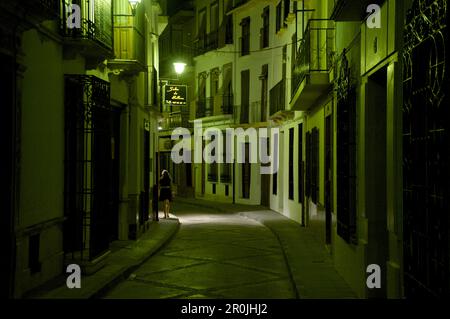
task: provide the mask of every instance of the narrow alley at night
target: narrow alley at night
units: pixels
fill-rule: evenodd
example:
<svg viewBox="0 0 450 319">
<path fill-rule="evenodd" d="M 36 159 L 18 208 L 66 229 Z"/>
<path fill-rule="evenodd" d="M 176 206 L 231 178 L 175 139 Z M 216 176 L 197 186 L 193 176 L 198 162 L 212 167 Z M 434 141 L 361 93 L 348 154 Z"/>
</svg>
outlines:
<svg viewBox="0 0 450 319">
<path fill-rule="evenodd" d="M 107 299 L 101 302 L 129 300 L 172 302 L 171 314 L 220 316 L 225 304 L 213 303 L 225 300 L 261 300 L 251 308 L 237 304 L 232 315 L 261 310 L 262 305 L 316 299 L 359 303 L 372 299 L 385 300 L 448 299 L 450 295 L 450 108 L 449 94 L 448 1 L 442 0 L 11 0 L 0 1 L 0 58 L 2 107 L 5 111 L 0 119 L 2 158 L 0 235 L 4 249 L 0 263 L 0 294 L 3 299 L 30 301 Z"/>
</svg>

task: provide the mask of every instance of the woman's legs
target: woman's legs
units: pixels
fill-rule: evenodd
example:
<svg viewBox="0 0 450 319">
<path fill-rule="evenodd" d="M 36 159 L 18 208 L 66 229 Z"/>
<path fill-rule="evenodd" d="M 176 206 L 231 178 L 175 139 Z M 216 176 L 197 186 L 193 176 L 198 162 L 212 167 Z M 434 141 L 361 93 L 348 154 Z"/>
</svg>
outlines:
<svg viewBox="0 0 450 319">
<path fill-rule="evenodd" d="M 169 218 L 169 200 L 167 199 L 165 200 L 164 201 L 164 216 L 165 218 Z"/>
</svg>

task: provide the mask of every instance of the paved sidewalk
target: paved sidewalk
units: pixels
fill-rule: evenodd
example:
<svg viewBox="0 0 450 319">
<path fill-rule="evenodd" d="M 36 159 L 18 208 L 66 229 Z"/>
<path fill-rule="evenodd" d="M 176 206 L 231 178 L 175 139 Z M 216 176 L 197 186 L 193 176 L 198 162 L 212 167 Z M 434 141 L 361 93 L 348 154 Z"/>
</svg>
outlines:
<svg viewBox="0 0 450 319">
<path fill-rule="evenodd" d="M 357 296 L 335 269 L 331 257 L 325 248 L 317 239 L 316 235 L 310 228 L 304 227 L 281 214 L 260 206 L 252 206 L 228 204 L 222 204 L 218 205 L 214 202 L 205 201 L 181 200 L 185 203 L 189 203 L 225 212 L 234 212 L 245 217 L 259 222 L 271 230 L 278 240 L 283 248 L 286 261 L 289 267 L 290 275 L 295 284 L 297 296 L 302 299 L 314 299 L 318 298 L 323 299 L 340 299 L 357 298 Z"/>
<path fill-rule="evenodd" d="M 56 280 L 57 282 L 51 285 L 53 287 L 42 287 L 26 298 L 35 299 L 81 299 L 96 298 L 115 284 L 130 276 L 130 274 L 156 252 L 175 235 L 179 228 L 179 219 L 173 217 L 169 219 L 162 219 L 158 222 L 152 222 L 148 230 L 142 237 L 135 241 L 116 241 L 111 244 L 111 253 L 107 258 L 106 265 L 94 274 L 81 277 L 81 289 L 67 289 L 64 276 Z"/>
</svg>

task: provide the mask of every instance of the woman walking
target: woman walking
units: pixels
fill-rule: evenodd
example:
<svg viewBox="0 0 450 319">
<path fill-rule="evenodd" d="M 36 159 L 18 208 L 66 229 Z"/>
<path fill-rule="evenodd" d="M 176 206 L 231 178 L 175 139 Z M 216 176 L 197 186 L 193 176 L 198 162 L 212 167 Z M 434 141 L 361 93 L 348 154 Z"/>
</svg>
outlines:
<svg viewBox="0 0 450 319">
<path fill-rule="evenodd" d="M 160 201 L 163 201 L 164 218 L 169 218 L 170 208 L 170 203 L 172 200 L 172 193 L 171 182 L 172 184 L 171 178 L 168 171 L 163 169 L 160 181 Z"/>
</svg>

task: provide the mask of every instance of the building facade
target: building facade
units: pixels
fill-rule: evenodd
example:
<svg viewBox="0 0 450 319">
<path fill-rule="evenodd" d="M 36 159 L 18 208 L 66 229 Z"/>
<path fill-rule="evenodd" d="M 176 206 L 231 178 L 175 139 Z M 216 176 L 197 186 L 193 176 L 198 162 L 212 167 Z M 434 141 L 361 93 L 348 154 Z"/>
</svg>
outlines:
<svg viewBox="0 0 450 319">
<path fill-rule="evenodd" d="M 441 1 L 229 1 L 196 1 L 197 42 L 196 51 L 196 119 L 202 121 L 202 129 L 194 132 L 202 140 L 202 151 L 211 141 L 202 137 L 209 128 L 214 127 L 224 131 L 228 128 L 269 128 L 278 135 L 269 134 L 271 149 L 279 155 L 279 170 L 268 176 L 260 174 L 261 163 L 231 163 L 229 184 L 221 179 L 224 164 L 195 164 L 196 196 L 215 200 L 266 206 L 314 230 L 333 258 L 337 270 L 361 298 L 381 297 L 396 298 L 419 296 L 447 296 L 449 291 L 448 230 L 448 203 L 443 196 L 449 192 L 446 164 L 448 144 L 448 121 L 437 121 L 446 116 L 448 101 L 444 92 L 446 65 L 447 5 Z M 380 265 L 382 280 L 381 289 L 370 289 L 366 284 L 367 266 Z M 220 111 L 224 92 L 230 93 L 231 111 L 229 116 Z M 234 152 L 248 155 L 252 150 L 246 142 L 242 147 L 235 144 Z M 422 54 L 429 63 L 420 64 Z"/>
<path fill-rule="evenodd" d="M 65 273 L 65 264 L 78 263 L 86 273 L 96 271 L 102 264 L 113 240 L 137 238 L 147 227 L 150 185 L 154 182 L 154 157 L 158 123 L 152 112 L 158 109 L 158 53 L 157 49 L 159 32 L 164 25 L 158 3 L 144 0 L 134 11 L 127 0 L 69 1 L 50 0 L 46 1 L 2 1 L 1 10 L 2 70 L 8 70 L 2 77 L 2 94 L 6 97 L 7 115 L 1 129 L 5 129 L 6 168 L 2 190 L 6 205 L 2 220 L 2 233 L 8 248 L 7 258 L 2 263 L 2 296 L 20 297 L 35 288 Z"/>
</svg>

